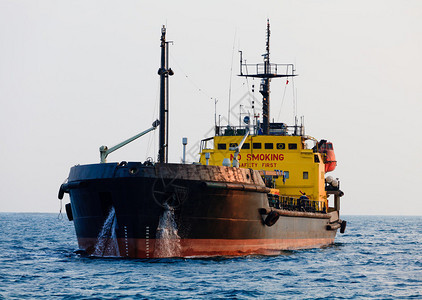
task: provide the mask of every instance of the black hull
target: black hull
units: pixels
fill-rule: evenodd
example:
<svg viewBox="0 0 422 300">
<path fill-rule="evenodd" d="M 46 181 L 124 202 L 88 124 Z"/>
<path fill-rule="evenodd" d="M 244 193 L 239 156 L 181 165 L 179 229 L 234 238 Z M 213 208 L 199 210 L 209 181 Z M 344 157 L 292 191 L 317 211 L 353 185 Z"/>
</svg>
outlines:
<svg viewBox="0 0 422 300">
<path fill-rule="evenodd" d="M 139 163 L 101 164 L 78 166 L 72 168 L 69 176 L 68 183 L 63 186 L 64 191 L 69 192 L 74 223 L 80 249 L 84 250 L 89 254 L 144 258 L 176 256 L 180 257 L 261 254 L 277 254 L 282 250 L 317 247 L 333 243 L 337 229 L 329 228 L 330 220 L 338 218 L 338 214 L 307 213 L 297 214 L 287 212 L 281 215 L 277 222 L 272 226 L 265 225 L 264 220 L 270 210 L 267 197 L 268 190 L 264 185 L 258 172 L 253 170 L 211 166 L 169 164 L 146 166 Z M 101 233 L 112 208 L 114 215 L 113 232 Z M 163 228 L 164 221 L 173 222 L 171 228 Z M 173 235 L 163 237 L 169 229 Z"/>
</svg>

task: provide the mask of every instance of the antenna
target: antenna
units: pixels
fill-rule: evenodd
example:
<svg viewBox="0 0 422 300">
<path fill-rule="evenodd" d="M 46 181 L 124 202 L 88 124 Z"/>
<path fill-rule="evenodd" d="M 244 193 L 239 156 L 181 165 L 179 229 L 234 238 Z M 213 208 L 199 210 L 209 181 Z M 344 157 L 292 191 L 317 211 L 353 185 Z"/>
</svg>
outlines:
<svg viewBox="0 0 422 300">
<path fill-rule="evenodd" d="M 263 102 L 262 115 L 263 115 L 262 130 L 264 135 L 269 135 L 270 131 L 270 83 L 272 78 L 287 77 L 291 77 L 296 76 L 294 73 L 294 64 L 270 64 L 270 24 L 269 19 L 267 19 L 266 40 L 266 53 L 262 55 L 264 57 L 263 64 L 244 64 L 241 57 L 241 74 L 238 76 L 261 78 L 260 92 L 262 96 L 262 104 Z M 249 73 L 247 68 L 256 68 L 256 73 Z M 247 74 L 243 74 L 243 70 L 245 70 Z M 241 54 L 242 57 L 242 51 Z"/>
<path fill-rule="evenodd" d="M 243 59 L 242 58 L 242 52 L 243 51 L 239 50 L 240 56 L 240 75 L 243 75 L 242 66 Z"/>
<path fill-rule="evenodd" d="M 236 38 L 236 32 L 235 30 L 234 43 L 233 41 L 232 57 L 231 64 L 230 75 L 229 92 L 229 96 L 228 101 L 229 99 L 228 112 L 228 125 L 230 125 L 230 118 L 231 96 L 232 78 L 233 63 L 234 51 L 235 44 Z"/>
<path fill-rule="evenodd" d="M 217 98 L 210 98 L 214 100 L 215 108 L 215 130 L 217 133 L 217 116 L 216 112 L 217 108 L 217 102 L 218 102 Z"/>
</svg>

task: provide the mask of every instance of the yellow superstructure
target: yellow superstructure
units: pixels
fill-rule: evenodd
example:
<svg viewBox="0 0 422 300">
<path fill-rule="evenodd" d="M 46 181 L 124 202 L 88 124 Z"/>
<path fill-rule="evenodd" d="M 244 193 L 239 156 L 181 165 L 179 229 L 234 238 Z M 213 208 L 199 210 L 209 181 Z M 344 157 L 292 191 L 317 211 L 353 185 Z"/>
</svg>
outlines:
<svg viewBox="0 0 422 300">
<path fill-rule="evenodd" d="M 254 135 L 248 136 L 239 154 L 238 159 L 240 168 L 250 168 L 256 170 L 261 170 L 263 175 L 268 171 L 275 171 L 281 176 L 275 176 L 275 188 L 280 190 L 280 196 L 286 196 L 298 198 L 304 193 L 313 201 L 322 201 L 327 207 L 327 195 L 325 189 L 325 168 L 323 158 L 320 153 L 315 152 L 311 149 L 306 149 L 305 136 L 273 135 Z M 243 136 L 239 135 L 227 136 L 216 136 L 203 143 L 201 151 L 200 163 L 204 165 L 207 164 L 206 153 L 210 153 L 209 155 L 208 164 L 222 166 L 224 158 L 228 158 L 232 163 L 234 152 L 231 148 L 236 147 L 241 141 Z"/>
</svg>

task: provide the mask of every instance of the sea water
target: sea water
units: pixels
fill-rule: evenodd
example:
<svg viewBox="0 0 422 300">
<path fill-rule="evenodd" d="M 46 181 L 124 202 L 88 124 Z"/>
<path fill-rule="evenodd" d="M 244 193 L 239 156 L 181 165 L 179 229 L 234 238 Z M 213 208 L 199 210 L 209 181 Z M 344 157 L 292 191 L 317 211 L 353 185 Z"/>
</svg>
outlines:
<svg viewBox="0 0 422 300">
<path fill-rule="evenodd" d="M 165 209 L 160 217 L 159 224 L 157 229 L 156 238 L 156 245 L 155 250 L 154 257 L 180 257 L 181 250 L 180 239 L 174 213 L 174 208 L 166 203 L 164 207 Z"/>
<path fill-rule="evenodd" d="M 117 239 L 116 232 L 116 225 L 117 221 L 114 207 L 111 207 L 109 213 L 97 238 L 97 243 L 94 251 L 93 256 L 102 257 L 119 257 L 120 255 Z"/>
<path fill-rule="evenodd" d="M 0 213 L 0 299 L 121 299 L 214 299 L 218 298 L 243 299 L 422 299 L 422 217 L 364 216 L 342 216 L 348 222 L 345 235 L 338 234 L 334 245 L 328 247 L 308 250 L 286 251 L 277 256 L 222 257 L 202 259 L 143 259 L 89 258 L 76 255 L 72 252 L 78 248 L 73 223 L 64 218 L 59 219 L 57 214 Z"/>
</svg>

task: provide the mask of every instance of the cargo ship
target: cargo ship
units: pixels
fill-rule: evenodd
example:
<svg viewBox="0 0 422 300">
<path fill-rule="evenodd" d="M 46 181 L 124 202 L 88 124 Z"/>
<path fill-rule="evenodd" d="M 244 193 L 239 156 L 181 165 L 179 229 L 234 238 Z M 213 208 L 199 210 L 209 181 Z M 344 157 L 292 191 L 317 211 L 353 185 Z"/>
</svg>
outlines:
<svg viewBox="0 0 422 300">
<path fill-rule="evenodd" d="M 69 194 L 70 202 L 65 205 L 68 220 L 73 221 L 79 248 L 77 252 L 85 255 L 138 258 L 230 256 L 255 255 L 276 255 L 285 250 L 313 248 L 333 244 L 337 231 L 344 233 L 346 222 L 340 219 L 340 199 L 342 195 L 339 180 L 325 175 L 337 167 L 332 143 L 305 135 L 304 126 L 270 122 L 270 81 L 277 78 L 291 78 L 296 75 L 293 64 L 282 65 L 270 63 L 270 26 L 267 20 L 266 51 L 263 64 L 249 65 L 240 60 L 240 76 L 255 77 L 261 80 L 260 91 L 262 98 L 262 116 L 245 117 L 241 126 L 215 126 L 215 135 L 201 141 L 199 161 L 192 163 L 168 163 L 168 122 L 169 112 L 168 81 L 173 72 L 168 66 L 168 45 L 165 26 L 161 31 L 161 65 L 158 71 L 160 78 L 160 117 L 149 129 L 111 148 L 100 146 L 100 163 L 73 166 L 66 181 L 60 186 L 58 198 L 63 199 L 65 194 Z M 156 162 L 151 159 L 144 162 L 107 162 L 108 155 L 134 140 L 159 128 L 159 149 Z M 331 207 L 328 198 L 333 198 Z"/>
</svg>

